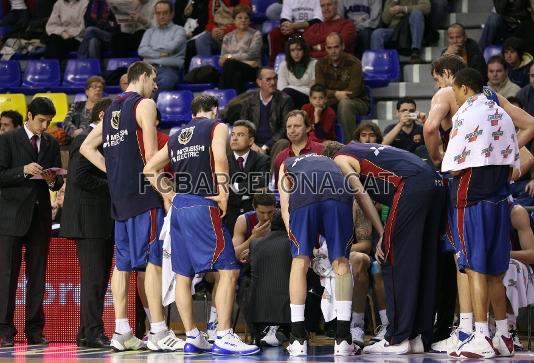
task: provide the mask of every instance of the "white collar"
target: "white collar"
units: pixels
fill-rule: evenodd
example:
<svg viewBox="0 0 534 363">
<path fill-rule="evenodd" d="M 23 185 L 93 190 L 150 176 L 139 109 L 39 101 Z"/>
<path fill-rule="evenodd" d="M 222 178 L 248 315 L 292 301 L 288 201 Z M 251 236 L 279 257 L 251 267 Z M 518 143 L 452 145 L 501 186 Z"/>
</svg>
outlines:
<svg viewBox="0 0 534 363">
<path fill-rule="evenodd" d="M 234 154 L 236 160 L 240 157 L 242 157 L 244 161 L 243 162 L 243 166 L 245 165 L 248 157 L 250 153 L 250 148 L 249 151 L 248 150 L 245 154 L 241 155 L 238 155 L 235 151 Z"/>
<path fill-rule="evenodd" d="M 24 123 L 24 128 L 26 133 L 28 137 L 28 139 L 30 139 L 31 140 L 34 135 L 37 135 L 38 136 L 38 140 L 42 139 L 41 138 L 41 135 L 35 134 L 31 131 L 28 128 L 26 123 Z"/>
</svg>

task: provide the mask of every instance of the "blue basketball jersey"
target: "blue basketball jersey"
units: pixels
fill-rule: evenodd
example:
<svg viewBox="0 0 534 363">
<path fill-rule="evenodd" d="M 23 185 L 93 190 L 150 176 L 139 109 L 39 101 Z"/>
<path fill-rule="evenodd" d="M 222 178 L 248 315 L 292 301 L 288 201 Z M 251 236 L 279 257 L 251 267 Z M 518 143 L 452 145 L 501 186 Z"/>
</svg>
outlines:
<svg viewBox="0 0 534 363">
<path fill-rule="evenodd" d="M 209 196 L 218 194 L 214 165 L 213 154 L 211 148 L 214 130 L 218 123 L 218 121 L 205 118 L 196 118 L 187 124 L 181 127 L 174 135 L 169 138 L 168 145 L 168 152 L 172 168 L 175 173 L 175 180 L 176 192 L 182 194 L 191 194 L 199 196 Z"/>
<path fill-rule="evenodd" d="M 246 240 L 251 236 L 252 232 L 253 229 L 258 222 L 258 217 L 256 212 L 254 211 L 251 211 L 244 213 L 244 215 L 246 223 L 246 229 L 245 240 Z"/>
<path fill-rule="evenodd" d="M 153 208 L 163 208 L 160 197 L 143 175 L 145 160 L 138 142 L 137 134 L 138 126 L 136 119 L 136 107 L 143 97 L 133 91 L 120 94 L 116 97 L 105 114 L 103 124 L 103 149 L 112 205 L 112 217 L 116 220 L 125 220 L 136 216 Z"/>
<path fill-rule="evenodd" d="M 336 200 L 348 203 L 352 203 L 352 195 L 345 186 L 345 180 L 341 171 L 334 161 L 328 157 L 315 154 L 307 154 L 296 157 L 292 157 L 285 160 L 285 177 L 289 178 L 291 185 L 291 190 L 288 190 L 289 194 L 289 208 L 290 212 L 295 209 L 320 201 L 327 200 Z"/>
</svg>

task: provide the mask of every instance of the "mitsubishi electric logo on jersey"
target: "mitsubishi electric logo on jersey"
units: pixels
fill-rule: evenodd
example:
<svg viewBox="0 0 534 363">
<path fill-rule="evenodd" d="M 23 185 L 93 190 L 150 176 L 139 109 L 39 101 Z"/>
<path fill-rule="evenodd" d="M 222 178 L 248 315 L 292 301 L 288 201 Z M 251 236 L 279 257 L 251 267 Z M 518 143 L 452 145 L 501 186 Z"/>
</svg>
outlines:
<svg viewBox="0 0 534 363">
<path fill-rule="evenodd" d="M 108 135 L 106 135 L 106 140 L 103 144 L 103 148 L 113 147 L 118 145 L 122 142 L 123 142 L 125 138 L 128 134 L 128 130 L 120 130 L 120 131 L 114 134 Z"/>
</svg>

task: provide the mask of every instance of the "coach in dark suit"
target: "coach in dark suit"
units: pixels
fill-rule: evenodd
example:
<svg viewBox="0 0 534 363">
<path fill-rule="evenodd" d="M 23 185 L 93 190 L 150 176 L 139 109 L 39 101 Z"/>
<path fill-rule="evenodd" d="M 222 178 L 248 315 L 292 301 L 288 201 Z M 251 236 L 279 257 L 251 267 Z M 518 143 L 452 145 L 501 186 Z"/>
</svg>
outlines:
<svg viewBox="0 0 534 363">
<path fill-rule="evenodd" d="M 59 144 L 52 136 L 44 133 L 56 112 L 53 104 L 48 98 L 36 97 L 28 106 L 27 120 L 24 126 L 0 135 L 0 330 L 1 346 L 12 346 L 14 337 L 17 332 L 14 324 L 15 298 L 22 256 L 22 246 L 26 246 L 25 260 L 26 266 L 26 296 L 25 317 L 26 321 L 25 332 L 29 344 L 46 344 L 43 334 L 45 319 L 43 309 L 43 299 L 45 291 L 45 276 L 51 231 L 51 207 L 49 189 L 56 191 L 60 189 L 64 180 L 47 169 L 54 167 L 61 167 Z M 34 176 L 39 176 L 43 179 L 30 179 Z"/>
<path fill-rule="evenodd" d="M 76 341 L 78 346 L 86 346 L 100 348 L 109 346 L 109 338 L 105 336 L 103 318 L 104 301 L 110 275 L 113 253 L 113 221 L 110 216 L 111 204 L 106 174 L 101 171 L 80 154 L 79 149 L 84 140 L 95 125 L 102 120 L 105 111 L 111 103 L 111 99 L 103 99 L 93 106 L 91 118 L 93 122 L 90 127 L 75 138 L 70 149 L 69 174 L 62 215 L 60 236 L 75 239 L 81 272 L 80 295 L 80 327 Z"/>
<path fill-rule="evenodd" d="M 253 210 L 252 201 L 252 195 L 254 191 L 268 186 L 268 179 L 270 167 L 270 158 L 266 155 L 250 150 L 255 141 L 256 128 L 252 122 L 244 120 L 239 120 L 233 123 L 230 145 L 231 151 L 228 155 L 230 180 L 230 191 L 225 222 L 231 233 L 233 235 L 234 226 L 239 215 L 249 211 Z"/>
</svg>

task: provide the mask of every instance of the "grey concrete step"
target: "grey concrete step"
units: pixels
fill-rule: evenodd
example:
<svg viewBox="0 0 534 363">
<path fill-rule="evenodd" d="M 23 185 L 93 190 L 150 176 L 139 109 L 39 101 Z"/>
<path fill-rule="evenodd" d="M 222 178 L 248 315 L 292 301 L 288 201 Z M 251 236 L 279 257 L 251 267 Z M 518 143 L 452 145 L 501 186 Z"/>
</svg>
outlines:
<svg viewBox="0 0 534 363">
<path fill-rule="evenodd" d="M 408 65 L 404 65 L 403 70 L 403 81 L 407 82 L 420 83 L 430 83 L 434 82 L 430 73 L 431 65 L 427 63 L 423 64 L 417 64 L 413 65 L 409 64 Z"/>
<path fill-rule="evenodd" d="M 449 20 L 448 24 L 458 23 L 462 24 L 466 28 L 481 28 L 482 25 L 485 24 L 487 18 L 490 12 L 470 12 L 468 13 L 450 13 L 448 20 Z"/>
<path fill-rule="evenodd" d="M 430 99 L 435 92 L 433 83 L 424 83 L 402 82 L 393 82 L 385 87 L 373 88 L 373 97 L 376 99 L 397 99 L 403 97 L 410 97 L 416 99 Z"/>
<path fill-rule="evenodd" d="M 396 106 L 397 100 L 394 101 L 379 101 L 377 104 L 377 119 L 384 120 L 396 120 Z M 430 99 L 413 99 L 416 103 L 416 107 L 417 111 L 426 113 L 427 115 L 430 108 Z"/>
<path fill-rule="evenodd" d="M 491 12 L 493 8 L 493 2 L 488 0 L 456 0 L 454 5 L 453 10 L 458 13 L 483 12 Z"/>
</svg>

